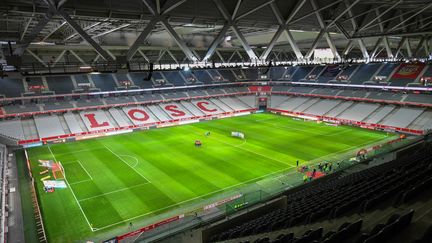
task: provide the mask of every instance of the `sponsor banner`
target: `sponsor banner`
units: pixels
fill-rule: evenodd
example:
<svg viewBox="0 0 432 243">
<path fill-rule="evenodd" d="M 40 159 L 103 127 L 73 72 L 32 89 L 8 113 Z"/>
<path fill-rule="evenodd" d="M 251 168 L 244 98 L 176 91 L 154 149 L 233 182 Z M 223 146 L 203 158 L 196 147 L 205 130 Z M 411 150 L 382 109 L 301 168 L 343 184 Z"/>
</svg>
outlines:
<svg viewBox="0 0 432 243">
<path fill-rule="evenodd" d="M 316 121 L 320 118 L 309 116 L 299 115 L 296 117 L 303 119 Z"/>
<path fill-rule="evenodd" d="M 165 122 L 167 123 L 162 123 L 158 125 L 157 124 L 157 128 L 160 128 L 173 126 L 178 125 L 178 122 L 171 122 L 173 123 Z"/>
<path fill-rule="evenodd" d="M 147 226 L 120 236 L 118 236 L 116 237 L 117 241 L 123 240 L 130 237 L 149 231 L 161 226 L 178 220 L 183 218 L 184 216 L 184 214 L 180 214 L 182 215 L 175 216 L 164 220 Z"/>
<path fill-rule="evenodd" d="M 58 180 L 44 180 L 43 183 L 45 187 L 52 188 L 67 188 L 67 186 L 65 182 L 66 181 Z"/>
<path fill-rule="evenodd" d="M 101 137 L 105 136 L 105 133 L 94 133 L 96 134 L 80 135 L 79 135 L 74 138 L 78 141 L 79 140 L 83 140 L 95 138 Z"/>
<path fill-rule="evenodd" d="M 226 203 L 232 201 L 241 197 L 242 197 L 242 194 L 237 194 L 235 195 L 230 197 L 219 201 L 205 206 L 203 208 L 204 211 L 207 210 L 211 209 Z"/>
<path fill-rule="evenodd" d="M 272 89 L 272 87 L 270 86 L 249 86 L 249 90 L 252 92 L 270 92 Z"/>
<path fill-rule="evenodd" d="M 193 120 L 188 120 L 180 121 L 179 124 L 181 125 L 195 123 L 199 122 L 199 119 L 191 119 Z"/>
<path fill-rule="evenodd" d="M 134 131 L 130 129 L 126 129 L 128 130 L 122 130 L 116 131 L 108 132 L 107 131 L 106 136 L 116 135 L 129 133 Z"/>
<path fill-rule="evenodd" d="M 251 114 L 251 112 L 242 112 L 238 113 L 235 113 L 234 116 L 242 116 Z"/>
<path fill-rule="evenodd" d="M 22 146 L 25 148 L 29 148 L 41 146 L 44 144 L 41 142 L 35 142 L 37 143 L 33 143 L 25 144 Z"/>
<path fill-rule="evenodd" d="M 412 64 L 404 63 L 400 65 L 396 73 L 394 74 L 392 78 L 409 79 L 416 79 L 417 77 L 423 69 L 425 65 L 422 63 Z"/>
<path fill-rule="evenodd" d="M 57 140 L 46 141 L 46 143 L 51 144 L 65 143 L 66 141 L 66 139 L 55 139 Z"/>
<path fill-rule="evenodd" d="M 374 130 L 376 128 L 374 126 L 368 125 L 361 125 L 360 127 L 362 128 Z"/>
</svg>

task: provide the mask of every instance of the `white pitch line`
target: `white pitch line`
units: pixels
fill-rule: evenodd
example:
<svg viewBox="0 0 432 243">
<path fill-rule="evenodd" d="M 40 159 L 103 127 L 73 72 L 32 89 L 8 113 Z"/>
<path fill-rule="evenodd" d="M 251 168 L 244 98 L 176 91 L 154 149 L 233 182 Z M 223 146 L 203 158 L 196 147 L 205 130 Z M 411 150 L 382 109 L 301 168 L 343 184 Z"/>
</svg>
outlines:
<svg viewBox="0 0 432 243">
<path fill-rule="evenodd" d="M 295 130 L 308 133 L 324 136 L 333 136 L 336 134 L 342 133 L 350 131 L 349 129 L 341 131 L 340 131 L 333 133 L 323 133 L 311 131 L 308 129 L 300 129 L 295 127 L 283 125 L 279 125 L 267 122 L 260 121 L 256 121 L 258 122 L 270 125 L 274 127 L 282 128 L 286 128 L 291 130 Z"/>
<path fill-rule="evenodd" d="M 92 180 L 93 180 L 92 176 L 90 174 L 80 161 L 81 160 L 77 160 L 77 161 L 87 174 L 90 178 Z"/>
<path fill-rule="evenodd" d="M 381 138 L 379 139 L 370 141 L 356 146 L 354 146 L 344 149 L 338 151 L 313 159 L 307 162 L 316 161 L 317 161 L 323 158 L 330 157 L 333 155 L 337 154 L 341 154 L 342 152 L 349 151 L 354 151 L 356 149 L 361 148 L 367 145 L 372 144 L 373 144 L 379 141 L 383 140 L 385 140 Z"/>
<path fill-rule="evenodd" d="M 120 155 L 119 153 L 119 156 L 126 157 L 128 157 L 133 159 L 137 162 L 131 167 L 135 167 L 134 168 L 139 164 L 139 160 L 134 156 L 126 155 Z"/>
<path fill-rule="evenodd" d="M 88 225 L 92 232 L 94 232 L 94 230 L 91 223 L 89 221 L 80 204 L 72 188 L 66 178 L 64 178 L 66 183 L 68 186 L 68 187 L 72 193 L 72 194 L 80 209 Z M 48 144 L 48 148 L 55 161 L 57 161 L 57 160 L 49 145 Z"/>
<path fill-rule="evenodd" d="M 86 179 L 88 180 L 83 180 L 75 182 L 70 183 L 70 185 L 73 185 L 82 183 L 92 181 L 92 179 Z"/>
<path fill-rule="evenodd" d="M 105 193 L 104 193 L 94 196 L 78 200 L 81 201 L 79 202 L 84 201 L 107 195 L 113 194 L 115 193 L 124 191 L 138 187 L 149 184 L 149 182 L 145 182 L 147 183 L 143 183 L 129 187 L 116 190 Z"/>
<path fill-rule="evenodd" d="M 104 145 L 107 150 L 108 150 L 117 157 L 123 162 L 131 168 L 138 174 L 142 177 L 149 182 L 151 181 L 139 172 L 133 167 L 130 165 L 123 159 L 117 154 L 114 152 L 109 148 L 105 145 Z"/>
<path fill-rule="evenodd" d="M 154 213 L 167 209 L 171 207 L 178 206 L 178 205 L 204 197 L 235 187 L 248 183 L 255 180 L 258 180 L 265 177 L 288 170 L 289 169 L 282 169 L 284 170 L 279 170 L 265 175 L 248 180 L 228 187 L 211 192 L 203 195 L 188 199 L 175 204 L 170 205 L 150 212 L 143 214 L 127 219 L 99 228 L 95 229 L 95 231 L 101 230 L 126 222 Z"/>
<path fill-rule="evenodd" d="M 204 197 L 235 187 L 245 184 L 246 184 L 252 181 L 261 179 L 262 178 L 267 177 L 271 175 L 283 172 L 283 171 L 287 171 L 289 169 L 282 169 L 284 170 L 280 170 L 258 177 L 239 183 L 222 189 L 218 190 L 199 196 L 174 204 L 171 205 L 166 207 L 143 214 L 127 219 L 105 226 L 99 228 L 95 228 L 94 232 L 95 231 L 98 231 L 126 222 L 154 213 L 167 209 L 171 207 L 178 206 L 178 205 Z M 345 149 L 340 151 L 334 153 L 334 154 L 339 153 L 348 149 Z M 294 174 L 298 171 L 294 171 L 288 174 Z M 349 149 L 353 149 L 357 147 L 350 147 Z M 293 186 L 289 185 L 287 185 L 291 188 Z M 290 167 L 294 167 L 296 166 L 292 166 Z"/>
<path fill-rule="evenodd" d="M 246 151 L 260 156 L 268 159 L 274 161 L 287 165 L 293 168 L 296 167 L 286 162 L 273 158 L 267 156 L 256 152 L 251 150 L 240 147 L 240 145 L 241 145 L 245 144 L 243 143 L 239 145 L 233 145 L 225 142 L 221 140 L 217 139 L 213 137 L 207 137 L 214 140 L 232 147 L 235 147 L 244 151 Z M 197 131 L 196 133 L 198 134 Z"/>
<path fill-rule="evenodd" d="M 88 149 L 77 150 L 72 152 L 61 153 L 57 153 L 57 156 L 60 156 L 72 154 L 83 152 L 92 151 L 102 149 L 106 149 L 102 147 L 98 148 L 94 148 Z"/>
</svg>

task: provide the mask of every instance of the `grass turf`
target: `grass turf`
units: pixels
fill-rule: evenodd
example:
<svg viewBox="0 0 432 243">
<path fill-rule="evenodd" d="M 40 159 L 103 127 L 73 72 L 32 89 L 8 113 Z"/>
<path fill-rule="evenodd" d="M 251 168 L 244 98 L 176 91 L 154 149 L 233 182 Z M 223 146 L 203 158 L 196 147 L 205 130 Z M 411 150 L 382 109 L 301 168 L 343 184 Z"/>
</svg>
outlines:
<svg viewBox="0 0 432 243">
<path fill-rule="evenodd" d="M 303 162 L 312 160 L 332 154 L 341 153 L 388 138 L 385 133 L 344 126 L 336 127 L 310 122 L 305 122 L 271 114 L 256 114 L 247 116 L 231 118 L 102 138 L 70 143 L 52 145 L 29 149 L 29 155 L 33 172 L 37 179 L 39 196 L 45 225 L 50 242 L 69 242 L 93 237 L 102 232 L 109 232 L 120 227 L 126 232 L 126 224 L 196 201 L 201 198 L 209 198 L 225 190 L 251 183 L 256 179 L 294 168 L 296 160 Z M 54 159 L 62 162 L 70 189 L 61 189 L 49 194 L 44 194 L 39 173 L 43 168 L 37 166 L 39 159 Z M 231 130 L 245 133 L 246 140 L 230 137 Z M 204 145 L 200 148 L 195 148 L 194 140 L 201 140 Z M 208 138 L 204 135 L 208 130 L 212 133 Z"/>
</svg>

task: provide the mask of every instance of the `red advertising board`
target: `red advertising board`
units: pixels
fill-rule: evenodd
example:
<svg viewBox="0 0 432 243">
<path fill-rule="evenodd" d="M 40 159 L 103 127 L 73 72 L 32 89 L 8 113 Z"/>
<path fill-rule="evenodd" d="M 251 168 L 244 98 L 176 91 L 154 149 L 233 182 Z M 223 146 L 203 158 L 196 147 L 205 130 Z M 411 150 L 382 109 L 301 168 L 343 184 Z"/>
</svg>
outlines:
<svg viewBox="0 0 432 243">
<path fill-rule="evenodd" d="M 164 220 L 150 225 L 144 227 L 128 233 L 120 236 L 117 236 L 117 240 L 120 241 L 133 236 L 146 232 L 161 226 L 178 220 L 184 217 L 184 214 L 176 216 Z"/>
<path fill-rule="evenodd" d="M 271 86 L 249 86 L 249 90 L 252 92 L 270 92 L 272 88 Z"/>
<path fill-rule="evenodd" d="M 403 79 L 416 79 L 417 77 L 423 69 L 425 65 L 424 63 L 408 64 L 410 63 L 404 63 L 402 64 L 401 64 L 396 72 L 393 76 L 392 78 Z"/>
</svg>

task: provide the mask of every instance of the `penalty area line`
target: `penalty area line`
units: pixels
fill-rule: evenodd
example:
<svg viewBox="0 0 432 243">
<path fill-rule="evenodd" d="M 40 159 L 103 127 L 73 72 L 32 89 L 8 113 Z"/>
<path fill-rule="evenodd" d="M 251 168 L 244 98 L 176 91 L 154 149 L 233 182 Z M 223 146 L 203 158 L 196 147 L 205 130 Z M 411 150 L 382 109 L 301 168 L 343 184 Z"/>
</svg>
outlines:
<svg viewBox="0 0 432 243">
<path fill-rule="evenodd" d="M 290 170 L 291 169 L 283 169 L 265 175 L 241 182 L 237 184 L 220 189 L 209 193 L 192 198 L 173 204 L 156 210 L 127 219 L 108 225 L 98 228 L 94 228 L 94 231 L 98 231 L 101 230 L 120 224 L 146 216 L 169 208 L 173 207 L 198 199 L 214 194 L 220 192 L 245 184 L 264 178 L 272 175 L 275 174 Z"/>
<path fill-rule="evenodd" d="M 105 145 L 104 145 L 107 150 L 111 152 L 111 153 L 117 157 L 123 162 L 127 165 L 143 178 L 150 183 L 151 181 L 143 175 L 136 169 L 130 165 L 120 156 L 114 152 L 108 147 Z"/>
<path fill-rule="evenodd" d="M 72 188 L 66 178 L 64 178 L 66 183 L 72 194 L 75 200 L 78 205 L 80 210 L 84 217 L 91 231 L 93 232 L 95 231 L 88 219 L 85 213 L 74 192 Z M 55 161 L 57 161 L 57 160 L 49 145 L 48 144 L 48 148 Z"/>
<path fill-rule="evenodd" d="M 88 180 L 83 180 L 75 182 L 69 183 L 71 185 L 79 184 L 82 183 L 92 181 L 92 179 L 86 179 Z"/>
<path fill-rule="evenodd" d="M 137 162 L 131 167 L 135 168 L 139 163 L 139 161 L 135 156 L 125 155 L 119 154 L 119 156 L 124 157 L 128 157 L 133 159 Z"/>
<path fill-rule="evenodd" d="M 108 192 L 101 194 L 86 198 L 78 200 L 81 201 L 79 202 L 84 201 L 100 197 L 107 195 L 113 194 L 119 192 L 125 191 L 128 190 L 142 186 L 149 184 L 149 182 L 145 182 L 147 183 L 143 183 L 129 187 L 116 190 Z"/>
<path fill-rule="evenodd" d="M 92 176 L 90 174 L 87 170 L 83 165 L 80 160 L 77 160 L 77 161 L 87 174 L 90 178 L 92 180 L 93 180 Z"/>
<path fill-rule="evenodd" d="M 267 159 L 273 161 L 280 163 L 281 163 L 288 166 L 292 168 L 294 168 L 297 166 L 294 166 L 288 163 L 281 160 L 276 159 L 262 154 L 248 149 L 247 149 L 240 147 L 246 143 L 247 142 L 243 142 L 242 144 L 237 145 L 233 145 L 219 139 L 212 137 L 208 137 L 208 138 L 219 142 L 232 147 L 237 148 L 241 150 L 246 151 L 250 153 L 252 153 Z"/>
</svg>

